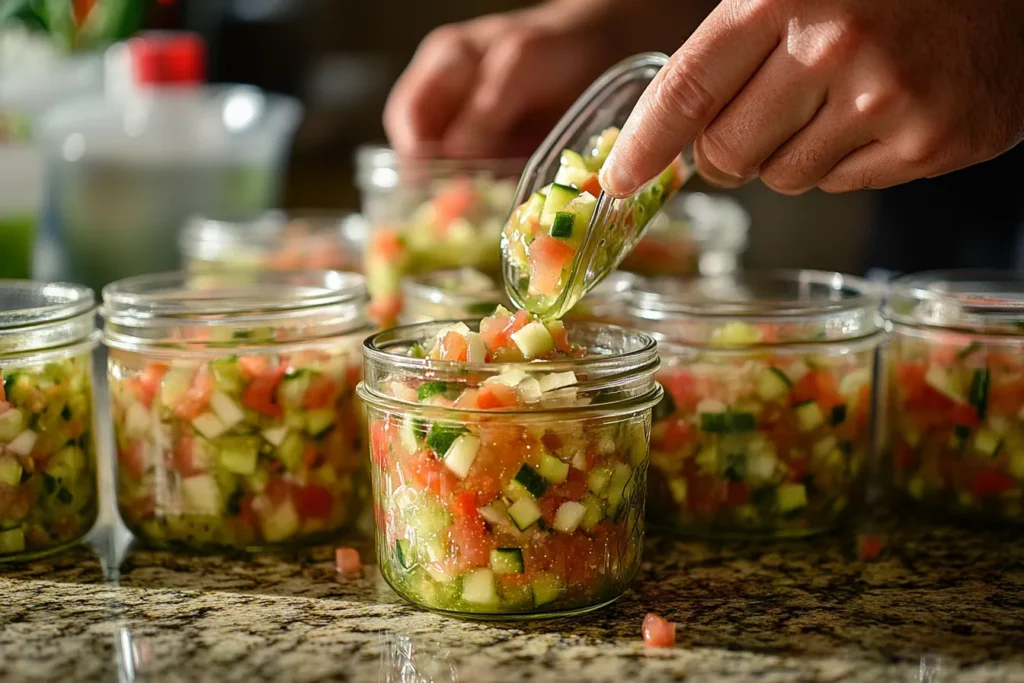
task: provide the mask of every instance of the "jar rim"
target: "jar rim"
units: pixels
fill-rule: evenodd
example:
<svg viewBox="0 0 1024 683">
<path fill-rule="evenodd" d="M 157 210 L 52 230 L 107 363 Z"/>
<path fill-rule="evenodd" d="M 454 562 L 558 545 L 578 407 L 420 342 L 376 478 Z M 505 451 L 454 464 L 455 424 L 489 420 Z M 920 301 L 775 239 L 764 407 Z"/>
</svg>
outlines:
<svg viewBox="0 0 1024 683">
<path fill-rule="evenodd" d="M 471 175 L 487 174 L 518 177 L 528 161 L 523 158 L 479 157 L 456 158 L 442 155 L 439 150 L 428 150 L 427 154 L 419 156 L 405 155 L 385 145 L 364 145 L 357 148 L 355 155 L 356 185 L 362 189 L 383 189 L 397 187 L 400 183 L 400 176 L 402 172 L 440 179 L 462 174 Z"/>
<path fill-rule="evenodd" d="M 426 301 L 436 304 L 470 305 L 481 301 L 511 306 L 505 291 L 493 278 L 473 268 L 465 267 L 435 271 L 405 278 L 402 283 L 403 293 L 407 299 Z M 617 302 L 628 298 L 640 278 L 635 274 L 624 271 L 613 271 L 582 298 L 581 302 L 593 298 L 611 299 Z M 445 278 L 464 278 L 468 274 L 472 277 L 481 276 L 491 281 L 489 288 L 475 291 L 465 291 L 444 288 Z"/>
<path fill-rule="evenodd" d="M 900 324 L 955 329 L 977 332 L 1020 335 L 1024 330 L 1024 274 L 1009 270 L 985 269 L 952 269 L 926 271 L 905 275 L 890 283 L 884 313 L 887 319 Z"/>
<path fill-rule="evenodd" d="M 63 282 L 50 283 L 25 280 L 0 280 L 0 356 L 19 355 L 29 352 L 50 350 L 86 341 L 95 331 L 95 295 L 89 287 Z"/>
<path fill-rule="evenodd" d="M 242 249 L 247 252 L 268 251 L 292 243 L 316 245 L 325 238 L 337 239 L 339 243 L 356 250 L 362 250 L 369 230 L 359 214 L 350 212 L 334 212 L 323 210 L 301 210 L 293 211 L 269 210 L 247 220 L 228 220 L 199 215 L 195 215 L 187 219 L 178 242 L 182 253 L 191 258 L 217 259 L 230 250 Z"/>
</svg>

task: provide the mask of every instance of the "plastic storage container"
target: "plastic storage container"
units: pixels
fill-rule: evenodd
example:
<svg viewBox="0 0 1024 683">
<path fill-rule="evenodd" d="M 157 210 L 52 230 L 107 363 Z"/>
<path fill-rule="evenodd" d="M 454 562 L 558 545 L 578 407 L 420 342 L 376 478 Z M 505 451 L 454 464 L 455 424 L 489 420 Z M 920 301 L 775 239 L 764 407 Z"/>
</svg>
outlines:
<svg viewBox="0 0 1024 683">
<path fill-rule="evenodd" d="M 872 454 L 873 372 L 877 348 L 885 336 L 879 313 L 880 300 L 869 283 L 833 272 L 785 271 L 686 281 L 673 278 L 652 278 L 638 288 L 631 311 L 633 325 L 656 333 L 663 365 L 657 379 L 666 389 L 666 398 L 656 409 L 652 431 L 649 522 L 689 536 L 806 536 L 832 528 L 859 501 Z"/>
<path fill-rule="evenodd" d="M 591 356 L 525 363 L 468 363 L 413 357 L 436 337 L 443 346 L 451 328 L 441 323 L 427 323 L 384 331 L 365 342 L 365 380 L 358 393 L 368 407 L 379 566 L 387 582 L 404 598 L 427 609 L 467 616 L 500 618 L 550 616 L 594 609 L 622 596 L 639 568 L 642 546 L 650 412 L 662 395 L 653 378 L 658 364 L 654 340 L 645 334 L 597 324 L 569 323 L 569 337 L 593 352 Z"/>
<path fill-rule="evenodd" d="M 0 470 L 0 561 L 31 558 L 53 552 L 83 539 L 98 517 L 96 442 L 93 429 L 92 353 L 98 338 L 94 324 L 95 305 L 92 291 L 75 285 L 6 280 L 0 282 Z"/>
<path fill-rule="evenodd" d="M 302 108 L 291 98 L 270 95 L 250 86 L 203 86 L 202 46 L 195 39 L 173 36 L 135 38 L 126 49 L 132 54 L 136 83 L 117 96 L 76 99 L 54 109 L 45 118 L 40 131 L 47 147 L 49 207 L 58 226 L 66 278 L 99 288 L 109 282 L 136 274 L 179 268 L 178 234 L 190 216 L 200 215 L 227 220 L 246 220 L 276 205 L 284 161 Z"/>
<path fill-rule="evenodd" d="M 362 196 L 362 213 L 371 225 L 365 267 L 375 317 L 385 326 L 393 324 L 402 309 L 401 280 L 406 275 L 467 266 L 496 276 L 500 269 L 500 232 L 511 208 L 513 194 L 523 162 L 515 160 L 453 160 L 404 158 L 388 148 L 366 147 L 356 153 L 357 181 Z"/>
<path fill-rule="evenodd" d="M 219 288 L 209 279 L 201 289 L 191 289 L 186 275 L 177 273 L 136 277 L 113 283 L 104 290 L 105 343 L 109 348 L 109 377 L 116 448 L 118 504 L 122 518 L 136 536 L 153 545 L 198 549 L 246 549 L 312 544 L 328 540 L 354 522 L 363 505 L 365 486 L 365 430 L 354 390 L 360 376 L 359 345 L 367 333 L 365 289 L 361 275 L 331 271 L 261 272 L 255 281 L 239 287 L 229 280 Z"/>
<path fill-rule="evenodd" d="M 667 203 L 660 213 L 653 218 L 640 241 L 622 263 L 623 269 L 647 276 L 667 275 L 684 276 L 717 276 L 728 275 L 739 269 L 739 259 L 746 247 L 750 216 L 737 201 L 727 196 L 698 193 L 680 193 Z"/>
<path fill-rule="evenodd" d="M 228 221 L 197 217 L 190 220 L 181 235 L 181 251 L 188 272 L 198 277 L 209 275 L 220 277 L 230 276 L 240 283 L 251 281 L 261 270 L 331 269 L 352 272 L 361 272 L 366 231 L 364 222 L 356 215 L 340 216 L 323 213 L 300 213 L 289 215 L 279 211 L 271 211 L 252 221 Z"/>
<path fill-rule="evenodd" d="M 928 509 L 981 520 L 1024 523 L 1024 384 L 1024 278 L 1018 273 L 994 271 L 952 271 L 917 274 L 894 281 L 885 312 L 892 324 L 892 338 L 887 355 L 890 381 L 888 427 L 893 481 L 897 490 Z"/>
</svg>

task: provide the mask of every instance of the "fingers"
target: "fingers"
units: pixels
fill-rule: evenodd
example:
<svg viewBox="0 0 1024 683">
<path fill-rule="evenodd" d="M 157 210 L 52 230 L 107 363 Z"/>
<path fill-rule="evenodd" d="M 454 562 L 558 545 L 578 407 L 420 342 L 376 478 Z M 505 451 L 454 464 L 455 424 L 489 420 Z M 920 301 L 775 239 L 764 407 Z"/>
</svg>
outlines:
<svg viewBox="0 0 1024 683">
<path fill-rule="evenodd" d="M 758 70 L 779 43 L 780 29 L 767 3 L 756 0 L 728 0 L 718 6 L 692 36 L 674 55 L 646 90 L 625 125 L 602 172 L 602 185 L 610 195 L 622 197 L 631 195 L 665 168 L 711 121 L 733 98 Z"/>
<path fill-rule="evenodd" d="M 762 163 L 813 119 L 826 97 L 826 74 L 804 66 L 781 46 L 774 51 L 744 88 L 698 136 L 695 150 L 698 170 L 710 183 L 735 187 L 755 177 Z"/>
<path fill-rule="evenodd" d="M 472 90 L 480 57 L 479 51 L 464 31 L 454 25 L 435 30 L 424 40 L 413 59 L 392 90 L 384 111 L 384 127 L 392 146 L 401 153 L 417 154 L 440 141 Z"/>
</svg>

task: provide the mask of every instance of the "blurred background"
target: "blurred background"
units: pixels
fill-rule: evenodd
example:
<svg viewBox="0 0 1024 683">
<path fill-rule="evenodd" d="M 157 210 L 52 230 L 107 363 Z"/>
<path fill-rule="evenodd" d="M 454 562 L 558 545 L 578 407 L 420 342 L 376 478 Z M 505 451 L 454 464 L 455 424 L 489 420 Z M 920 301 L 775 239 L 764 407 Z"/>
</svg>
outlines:
<svg viewBox="0 0 1024 683">
<path fill-rule="evenodd" d="M 66 277 L 96 286 L 123 273 L 117 268 L 98 274 L 113 248 L 127 270 L 164 269 L 187 217 L 196 213 L 227 220 L 246 219 L 272 207 L 356 210 L 361 206 L 353 159 L 358 146 L 384 140 L 380 117 L 387 93 L 421 40 L 434 26 L 527 4 L 513 0 L 374 0 L 0 0 L 0 229 L 8 242 L 24 232 L 30 205 L 40 201 L 34 262 L 37 278 Z M 867 194 L 832 196 L 815 191 L 796 198 L 780 196 L 755 183 L 732 194 L 750 214 L 749 242 L 742 262 L 748 266 L 804 266 L 863 273 L 869 204 Z M 200 38 L 139 47 L 135 52 L 103 49 L 143 29 L 190 31 Z M 207 92 L 203 97 L 182 97 L 181 91 L 203 82 L 255 86 Z M 135 99 L 132 92 L 163 85 L 177 95 Z M 0 262 L 5 275 L 23 275 L 10 248 Z"/>
</svg>

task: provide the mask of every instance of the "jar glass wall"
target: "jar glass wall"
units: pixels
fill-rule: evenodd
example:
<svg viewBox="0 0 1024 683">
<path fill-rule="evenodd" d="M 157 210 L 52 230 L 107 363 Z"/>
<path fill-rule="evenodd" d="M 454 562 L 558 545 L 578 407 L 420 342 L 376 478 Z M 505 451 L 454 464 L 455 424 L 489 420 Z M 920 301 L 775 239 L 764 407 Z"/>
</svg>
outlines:
<svg viewBox="0 0 1024 683">
<path fill-rule="evenodd" d="M 658 376 L 667 396 L 655 410 L 652 430 L 649 522 L 684 535 L 758 537 L 807 535 L 833 528 L 860 499 L 872 451 L 874 350 L 884 338 L 878 311 L 879 299 L 864 281 L 833 273 L 800 271 L 759 273 L 687 282 L 669 278 L 653 278 L 638 287 L 631 312 L 634 326 L 656 332 L 663 364 Z"/>
<path fill-rule="evenodd" d="M 503 226 L 508 217 L 523 162 L 514 160 L 457 160 L 404 158 L 388 148 L 366 147 L 356 153 L 357 181 L 362 196 L 362 213 L 371 225 L 365 264 L 374 317 L 385 327 L 394 323 L 402 309 L 401 280 L 405 275 L 469 266 L 495 276 L 500 271 L 500 239 Z"/>
<path fill-rule="evenodd" d="M 365 316 L 365 289 L 361 275 L 331 271 L 265 271 L 243 287 L 228 279 L 221 284 L 207 278 L 199 288 L 183 273 L 142 276 L 113 283 L 104 290 L 105 341 L 109 349 L 109 378 L 117 457 L 118 506 L 123 520 L 137 537 L 155 546 L 212 550 L 304 545 L 328 540 L 354 523 L 365 501 L 365 428 L 354 390 L 360 376 L 360 343 L 369 330 Z"/>
<path fill-rule="evenodd" d="M 92 291 L 76 285 L 0 280 L 0 460 L 0 561 L 35 557 L 53 552 L 74 543 L 86 535 L 97 519 L 98 507 L 96 442 L 93 426 L 92 350 L 98 341 L 94 326 L 95 305 Z"/>
<path fill-rule="evenodd" d="M 1024 279 L 1019 274 L 994 271 L 948 271 L 912 275 L 894 281 L 885 313 L 893 325 L 888 357 L 891 390 L 888 420 L 891 474 L 895 489 L 925 509 L 988 521 L 1024 522 L 1024 358 Z"/>
<path fill-rule="evenodd" d="M 403 598 L 428 609 L 477 617 L 548 616 L 597 608 L 621 596 L 637 572 L 641 556 L 651 409 L 662 395 L 653 378 L 658 364 L 654 340 L 641 333 L 598 324 L 568 323 L 569 337 L 589 350 L 589 357 L 527 363 L 459 363 L 410 357 L 409 352 L 446 329 L 443 323 L 428 323 L 387 330 L 365 342 L 365 380 L 358 391 L 368 407 L 379 566 L 386 580 Z M 488 402 L 486 410 L 479 396 L 528 387 L 536 390 L 525 403 Z"/>
</svg>

